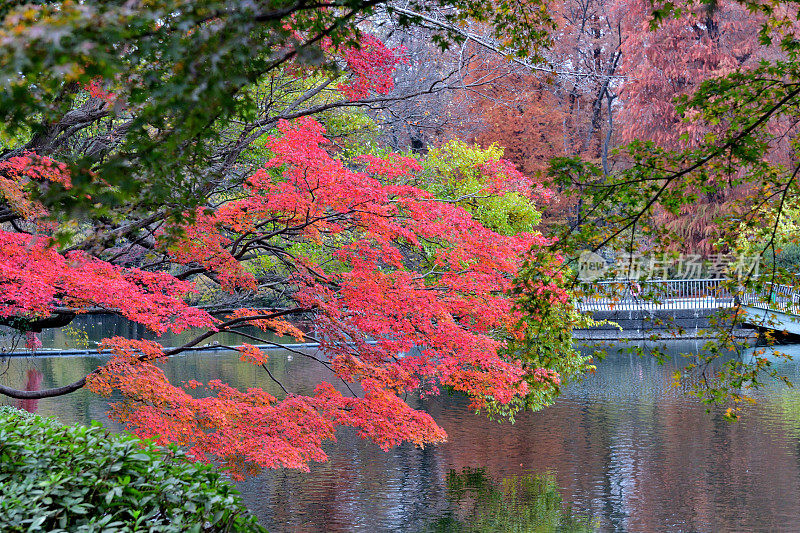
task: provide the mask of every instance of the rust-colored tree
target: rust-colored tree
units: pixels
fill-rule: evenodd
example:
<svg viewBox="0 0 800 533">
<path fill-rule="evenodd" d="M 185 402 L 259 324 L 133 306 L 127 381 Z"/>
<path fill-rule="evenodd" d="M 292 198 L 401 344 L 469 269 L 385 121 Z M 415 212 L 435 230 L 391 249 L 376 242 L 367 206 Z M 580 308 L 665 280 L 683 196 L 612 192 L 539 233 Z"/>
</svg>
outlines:
<svg viewBox="0 0 800 533">
<path fill-rule="evenodd" d="M 622 54 L 620 49 L 622 32 L 619 13 L 612 2 L 604 0 L 576 0 L 568 2 L 551 3 L 548 7 L 558 26 L 546 55 L 546 61 L 538 64 L 505 57 L 497 52 L 494 42 L 476 32 L 472 41 L 468 41 L 471 61 L 470 80 L 487 73 L 494 73 L 492 84 L 482 88 L 479 98 L 470 98 L 458 104 L 469 109 L 472 130 L 451 125 L 451 132 L 486 146 L 496 142 L 505 148 L 506 156 L 524 172 L 532 175 L 544 172 L 552 158 L 578 155 L 597 161 L 609 173 L 611 164 L 609 154 L 618 138 L 615 116 L 619 107 L 617 92 L 623 80 L 619 73 Z M 562 223 L 580 224 L 581 211 L 576 190 L 559 190 L 554 202 L 547 206 L 543 219 L 545 226 Z M 498 71 L 502 65 L 505 69 L 501 76 Z"/>
<path fill-rule="evenodd" d="M 653 142 L 664 149 L 685 149 L 698 146 L 706 141 L 708 135 L 718 135 L 725 127 L 724 122 L 713 125 L 681 112 L 676 102 L 679 97 L 695 93 L 704 81 L 756 67 L 761 60 L 778 57 L 778 51 L 774 48 L 760 46 L 758 34 L 764 19 L 736 0 L 692 5 L 684 16 L 665 20 L 651 32 L 652 6 L 649 2 L 620 1 L 617 8 L 625 14 L 622 21 L 625 38 L 622 48 L 625 58 L 622 70 L 627 78 L 620 92 L 624 103 L 619 117 L 622 138 L 626 143 L 636 139 Z M 719 236 L 719 220 L 742 211 L 742 203 L 752 192 L 751 187 L 735 177 L 721 175 L 713 187 L 685 192 L 696 196 L 696 202 L 684 205 L 677 214 L 660 208 L 654 222 L 662 227 L 665 234 L 671 234 L 670 247 L 694 253 L 710 254 Z M 787 143 L 775 142 L 772 158 L 785 159 Z M 779 129 L 789 126 L 774 124 Z"/>
</svg>

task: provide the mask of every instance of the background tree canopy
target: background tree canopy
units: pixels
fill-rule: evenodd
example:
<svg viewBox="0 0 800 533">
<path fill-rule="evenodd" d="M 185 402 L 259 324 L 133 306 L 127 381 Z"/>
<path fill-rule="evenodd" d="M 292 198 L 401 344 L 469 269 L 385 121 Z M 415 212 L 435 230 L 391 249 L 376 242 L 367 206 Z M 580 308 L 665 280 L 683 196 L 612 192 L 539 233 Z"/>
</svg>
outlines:
<svg viewBox="0 0 800 533">
<path fill-rule="evenodd" d="M 1 9 L 0 58 L 0 115 L 5 146 L 3 160 L 31 151 L 41 155 L 61 154 L 71 165 L 72 193 L 49 189 L 41 194 L 46 204 L 99 217 L 124 217 L 168 208 L 179 218 L 188 208 L 199 204 L 216 188 L 245 177 L 238 163 L 242 151 L 282 119 L 290 119 L 352 104 L 350 97 L 366 98 L 371 88 L 382 94 L 392 70 L 391 54 L 378 41 L 365 40 L 359 25 L 368 17 L 392 17 L 401 28 L 418 21 L 413 12 L 428 13 L 435 7 L 449 25 L 473 19 L 501 28 L 505 43 L 521 53 L 534 52 L 545 39 L 550 16 L 540 5 L 499 2 L 484 5 L 470 0 L 446 2 L 434 6 L 427 2 L 412 2 L 399 14 L 391 3 L 376 1 L 299 2 L 205 1 L 170 0 L 153 2 L 6 2 Z M 313 98 L 334 83 L 345 62 L 354 76 L 343 84 L 354 89 L 333 102 Z M 435 37 L 442 46 L 460 34 L 444 30 Z"/>
</svg>

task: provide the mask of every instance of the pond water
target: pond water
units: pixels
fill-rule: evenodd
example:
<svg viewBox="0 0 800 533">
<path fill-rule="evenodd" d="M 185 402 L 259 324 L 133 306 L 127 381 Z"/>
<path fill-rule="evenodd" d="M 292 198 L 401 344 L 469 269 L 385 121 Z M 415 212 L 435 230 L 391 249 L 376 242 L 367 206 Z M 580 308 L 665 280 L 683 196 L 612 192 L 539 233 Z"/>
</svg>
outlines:
<svg viewBox="0 0 800 533">
<path fill-rule="evenodd" d="M 518 417 L 515 425 L 493 422 L 468 412 L 462 397 L 438 397 L 417 405 L 430 412 L 450 436 L 446 444 L 419 449 L 403 445 L 386 453 L 347 430 L 338 432 L 338 441 L 327 445 L 330 462 L 312 465 L 310 472 L 270 471 L 239 484 L 247 504 L 271 532 L 490 531 L 797 531 L 800 523 L 800 389 L 776 385 L 759 393 L 759 403 L 747 409 L 741 422 L 731 423 L 670 385 L 677 361 L 660 366 L 651 359 L 614 353 L 598 365 L 597 374 L 569 387 L 553 407 Z M 240 363 L 235 354 L 214 352 L 177 357 L 166 366 L 169 375 L 177 379 L 220 379 L 240 387 L 271 386 L 259 368 Z M 5 358 L 0 365 L 2 383 L 22 387 L 36 375 L 44 388 L 73 381 L 103 362 L 98 357 Z M 67 397 L 37 401 L 27 407 L 69 423 L 97 420 L 115 429 L 115 424 L 106 417 L 106 401 L 84 390 Z M 270 351 L 270 370 L 284 382 L 304 390 L 325 377 L 309 360 L 285 351 Z M 800 365 L 787 362 L 782 370 L 800 385 Z M 671 352 L 697 350 L 700 346 L 686 342 L 669 345 Z M 800 358 L 800 346 L 782 347 Z"/>
</svg>

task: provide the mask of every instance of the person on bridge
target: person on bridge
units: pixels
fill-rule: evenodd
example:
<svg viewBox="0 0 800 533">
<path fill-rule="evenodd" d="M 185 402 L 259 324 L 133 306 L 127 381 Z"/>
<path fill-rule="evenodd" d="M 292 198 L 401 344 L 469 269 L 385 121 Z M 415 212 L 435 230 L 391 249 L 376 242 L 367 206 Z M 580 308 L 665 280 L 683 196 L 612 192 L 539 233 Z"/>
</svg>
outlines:
<svg viewBox="0 0 800 533">
<path fill-rule="evenodd" d="M 638 296 L 641 292 L 641 287 L 638 283 L 638 282 L 634 280 L 629 282 L 629 291 L 631 295 L 633 298 L 637 298 Z"/>
</svg>

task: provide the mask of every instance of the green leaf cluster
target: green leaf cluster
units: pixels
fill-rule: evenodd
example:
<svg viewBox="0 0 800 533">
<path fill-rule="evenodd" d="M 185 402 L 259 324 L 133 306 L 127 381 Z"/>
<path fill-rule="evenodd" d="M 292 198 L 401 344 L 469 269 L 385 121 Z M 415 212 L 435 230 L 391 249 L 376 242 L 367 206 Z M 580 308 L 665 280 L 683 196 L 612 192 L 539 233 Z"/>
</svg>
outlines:
<svg viewBox="0 0 800 533">
<path fill-rule="evenodd" d="M 456 203 L 471 213 L 473 217 L 485 226 L 505 235 L 512 235 L 523 232 L 533 232 L 541 217 L 532 200 L 517 192 L 508 192 L 504 194 L 486 193 L 487 177 L 481 170 L 481 166 L 489 162 L 503 159 L 504 149 L 495 143 L 486 148 L 456 140 L 452 140 L 437 148 L 432 146 L 422 164 L 421 186 L 429 190 L 442 200 Z"/>
<path fill-rule="evenodd" d="M 545 251 L 539 251 L 526 258 L 517 275 L 515 288 L 510 292 L 515 301 L 515 309 L 522 318 L 522 336 L 508 339 L 507 345 L 508 357 L 520 360 L 526 368 L 544 368 L 557 372 L 561 383 L 556 386 L 538 381 L 532 376 L 525 377 L 529 387 L 529 393 L 524 399 L 515 400 L 506 406 L 493 404 L 491 413 L 513 418 L 513 414 L 520 409 L 538 410 L 553 403 L 566 383 L 582 379 L 586 374 L 595 370 L 591 356 L 582 355 L 574 343 L 572 333 L 574 329 L 587 328 L 601 324 L 579 311 L 574 301 L 554 302 L 551 297 L 554 293 L 566 291 L 569 286 L 569 280 L 560 273 L 561 265 L 552 262 L 552 257 Z M 543 287 L 557 287 L 555 290 L 542 290 Z"/>
<path fill-rule="evenodd" d="M 0 518 L 3 532 L 47 531 L 52 532 L 71 531 L 115 533 L 142 532 L 170 532 L 265 531 L 246 510 L 236 489 L 208 464 L 192 463 L 178 448 L 164 449 L 131 436 L 111 434 L 96 423 L 92 427 L 62 425 L 53 419 L 46 419 L 5 406 L 0 408 Z"/>
</svg>

